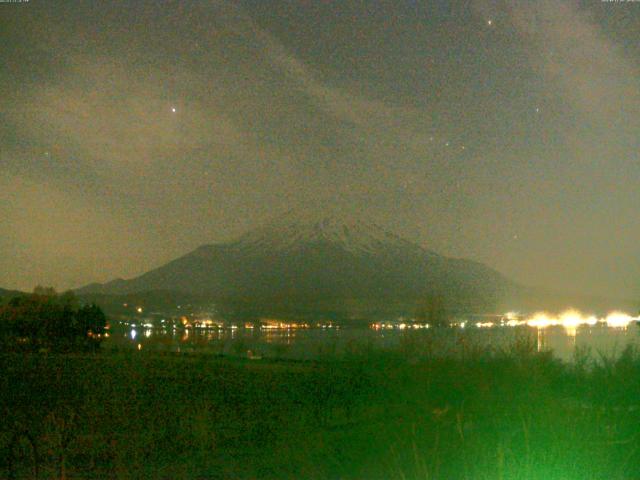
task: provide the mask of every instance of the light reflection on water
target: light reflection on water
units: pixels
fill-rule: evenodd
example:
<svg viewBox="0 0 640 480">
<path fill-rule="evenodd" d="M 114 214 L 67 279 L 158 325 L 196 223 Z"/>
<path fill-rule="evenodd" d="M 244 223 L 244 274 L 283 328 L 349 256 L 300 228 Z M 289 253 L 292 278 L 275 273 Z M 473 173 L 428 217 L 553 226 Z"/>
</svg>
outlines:
<svg viewBox="0 0 640 480">
<path fill-rule="evenodd" d="M 367 326 L 338 328 L 263 329 L 259 328 L 179 329 L 146 328 L 141 335 L 134 329 L 125 330 L 123 335 L 115 335 L 105 341 L 104 348 L 127 348 L 136 349 L 138 344 L 144 345 L 146 351 L 200 352 L 204 353 L 238 355 L 252 355 L 296 359 L 311 359 L 329 355 L 339 355 L 350 352 L 366 353 L 367 349 L 395 349 L 409 353 L 460 354 L 463 349 L 472 347 L 506 349 L 526 339 L 538 351 L 552 350 L 559 359 L 571 360 L 576 348 L 589 349 L 594 356 L 619 354 L 627 345 L 640 346 L 640 329 L 635 321 L 621 326 L 606 322 L 569 324 L 554 323 L 536 326 L 524 322 L 514 327 L 491 325 L 468 324 L 463 328 L 397 329 L 374 329 Z"/>
</svg>

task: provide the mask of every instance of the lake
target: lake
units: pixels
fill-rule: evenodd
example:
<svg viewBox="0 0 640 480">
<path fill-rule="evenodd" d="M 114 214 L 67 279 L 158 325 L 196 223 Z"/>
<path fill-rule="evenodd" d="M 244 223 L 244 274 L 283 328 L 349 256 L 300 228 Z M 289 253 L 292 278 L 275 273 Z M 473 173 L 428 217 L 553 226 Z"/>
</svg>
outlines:
<svg viewBox="0 0 640 480">
<path fill-rule="evenodd" d="M 428 352 L 439 355 L 462 354 L 477 348 L 510 348 L 517 343 L 526 343 L 538 351 L 551 350 L 560 360 L 571 361 L 577 349 L 590 351 L 593 356 L 618 354 L 628 345 L 640 346 L 640 328 L 634 319 L 623 325 L 610 325 L 605 322 L 575 325 L 547 324 L 536 326 L 532 321 L 515 323 L 463 322 L 451 327 L 433 328 L 412 324 L 377 324 L 358 326 L 341 326 L 331 325 L 290 328 L 247 328 L 240 326 L 221 328 L 157 328 L 122 324 L 115 327 L 103 345 L 106 350 L 124 349 L 245 356 L 307 360 L 349 354 L 362 354 L 374 349 L 392 349 L 409 354 Z"/>
</svg>

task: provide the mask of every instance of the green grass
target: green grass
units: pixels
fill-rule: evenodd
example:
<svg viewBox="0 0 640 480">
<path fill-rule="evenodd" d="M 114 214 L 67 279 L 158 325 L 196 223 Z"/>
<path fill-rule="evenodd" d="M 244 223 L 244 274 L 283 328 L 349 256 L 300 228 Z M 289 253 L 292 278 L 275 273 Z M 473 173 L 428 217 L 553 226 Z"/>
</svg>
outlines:
<svg viewBox="0 0 640 480">
<path fill-rule="evenodd" d="M 574 364 L 563 364 L 548 353 L 537 353 L 525 339 L 509 349 L 497 351 L 461 346 L 458 353 L 439 359 L 406 343 L 396 352 L 356 349 L 345 357 L 314 362 L 254 361 L 198 355 L 164 355 L 144 352 L 85 355 L 0 355 L 0 478 L 34 478 L 36 464 L 39 478 L 124 478 L 425 479 L 617 479 L 640 478 L 640 355 L 630 348 L 617 358 L 594 358 L 582 353 Z"/>
</svg>

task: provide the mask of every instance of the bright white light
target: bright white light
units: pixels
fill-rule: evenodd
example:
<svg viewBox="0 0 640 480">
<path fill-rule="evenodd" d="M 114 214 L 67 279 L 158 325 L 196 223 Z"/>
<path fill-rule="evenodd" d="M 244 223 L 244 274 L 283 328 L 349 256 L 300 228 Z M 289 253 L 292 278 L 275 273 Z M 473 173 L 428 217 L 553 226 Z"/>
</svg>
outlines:
<svg viewBox="0 0 640 480">
<path fill-rule="evenodd" d="M 580 325 L 586 322 L 586 318 L 583 317 L 581 313 L 575 310 L 567 310 L 560 315 L 559 322 L 563 327 L 568 328 L 576 328 Z"/>
<path fill-rule="evenodd" d="M 517 312 L 508 312 L 504 314 L 498 325 L 513 327 L 524 325 L 535 328 L 542 329 L 552 326 L 562 326 L 570 336 L 575 336 L 579 327 L 585 325 L 590 326 L 594 326 L 601 322 L 612 328 L 625 328 L 632 322 L 640 321 L 640 317 L 633 317 L 623 312 L 617 311 L 612 312 L 603 318 L 599 318 L 593 315 L 586 315 L 575 309 L 568 309 L 557 315 L 544 312 L 538 312 L 528 316 L 522 316 Z M 478 322 L 474 324 L 479 328 L 486 328 L 495 325 L 493 322 Z"/>
<path fill-rule="evenodd" d="M 492 322 L 480 322 L 476 323 L 476 325 L 477 328 L 490 328 L 494 326 L 494 323 Z"/>
<path fill-rule="evenodd" d="M 597 317 L 593 316 L 589 316 L 585 321 L 586 324 L 592 326 L 596 325 L 598 322 L 598 321 Z"/>
<path fill-rule="evenodd" d="M 592 315 L 587 316 L 574 309 L 570 309 L 563 312 L 558 316 L 552 316 L 542 312 L 537 313 L 527 319 L 525 323 L 529 326 L 537 328 L 545 328 L 551 326 L 559 325 L 566 329 L 569 335 L 575 336 L 578 327 L 585 325 L 594 326 L 600 321 L 607 324 L 609 327 L 620 328 L 627 327 L 630 322 L 638 320 L 637 318 L 632 317 L 625 313 L 621 312 L 612 312 L 605 318 L 601 320 Z"/>
<path fill-rule="evenodd" d="M 131 338 L 133 341 L 136 337 L 137 333 L 135 329 L 132 329 L 130 333 Z"/>
<path fill-rule="evenodd" d="M 172 113 L 176 113 L 177 110 L 176 107 L 172 107 L 171 109 Z"/>
<path fill-rule="evenodd" d="M 541 328 L 545 328 L 552 325 L 557 324 L 557 320 L 550 318 L 546 313 L 542 312 L 538 312 L 531 318 L 526 321 L 527 325 L 532 327 Z"/>
<path fill-rule="evenodd" d="M 631 321 L 637 320 L 626 313 L 620 312 L 615 311 L 608 314 L 605 321 L 609 327 L 618 328 L 626 328 Z"/>
</svg>

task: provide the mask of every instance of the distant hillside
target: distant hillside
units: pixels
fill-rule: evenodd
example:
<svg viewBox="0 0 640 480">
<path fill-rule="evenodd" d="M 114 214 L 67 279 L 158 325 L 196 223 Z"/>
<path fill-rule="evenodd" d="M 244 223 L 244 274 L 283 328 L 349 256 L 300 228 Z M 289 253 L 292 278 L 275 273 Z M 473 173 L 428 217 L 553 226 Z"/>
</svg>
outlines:
<svg viewBox="0 0 640 480">
<path fill-rule="evenodd" d="M 87 293 L 76 292 L 82 303 L 95 303 L 111 314 L 131 314 L 135 312 L 137 308 L 142 308 L 143 312 L 147 314 L 157 312 L 176 314 L 206 307 L 210 305 L 212 300 L 210 298 L 178 292 L 159 290 L 161 291 L 150 291 L 121 294 Z"/>
<path fill-rule="evenodd" d="M 414 309 L 436 297 L 444 299 L 450 308 L 463 311 L 492 311 L 514 285 L 493 269 L 473 261 L 444 257 L 372 224 L 356 219 L 335 215 L 306 218 L 293 214 L 288 214 L 229 243 L 203 246 L 165 265 L 130 280 L 117 280 L 104 284 L 93 284 L 77 290 L 77 294 L 128 294 L 153 291 L 168 291 L 214 299 L 222 304 L 267 312 L 289 310 L 311 311 L 321 309 L 329 311 L 348 310 L 365 314 L 372 309 Z"/>
</svg>

